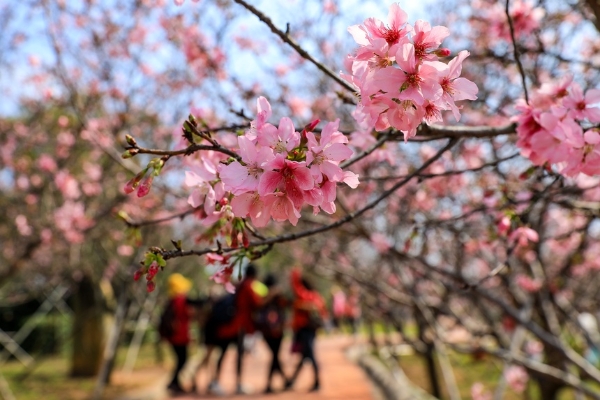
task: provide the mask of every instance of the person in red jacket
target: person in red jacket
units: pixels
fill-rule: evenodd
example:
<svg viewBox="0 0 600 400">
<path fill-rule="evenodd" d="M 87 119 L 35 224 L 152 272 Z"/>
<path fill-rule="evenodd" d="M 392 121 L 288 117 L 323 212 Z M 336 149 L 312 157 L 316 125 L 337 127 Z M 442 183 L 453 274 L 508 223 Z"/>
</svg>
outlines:
<svg viewBox="0 0 600 400">
<path fill-rule="evenodd" d="M 309 360 L 312 364 L 314 372 L 314 383 L 310 391 L 316 391 L 320 389 L 319 369 L 314 350 L 316 331 L 322 324 L 327 315 L 325 303 L 321 296 L 306 279 L 302 278 L 301 272 L 298 268 L 294 268 L 291 273 L 291 286 L 295 297 L 292 306 L 292 329 L 294 332 L 294 339 L 293 350 L 300 353 L 301 357 L 293 375 L 286 385 L 286 388 L 290 388 L 293 384 L 299 373 L 303 365 L 305 360 Z"/>
<path fill-rule="evenodd" d="M 167 388 L 174 392 L 179 393 L 184 391 L 179 382 L 179 374 L 187 360 L 187 350 L 190 339 L 189 330 L 192 311 L 189 306 L 187 298 L 187 294 L 192 286 L 191 282 L 180 274 L 176 273 L 169 276 L 168 281 L 168 292 L 170 300 L 168 307 L 172 307 L 171 311 L 172 315 L 171 332 L 165 339 L 170 343 L 175 354 L 176 359 L 176 363 L 172 378 Z"/>
<path fill-rule="evenodd" d="M 252 264 L 247 265 L 244 278 L 238 285 L 236 289 L 235 304 L 235 314 L 232 321 L 218 329 L 217 334 L 221 341 L 227 342 L 228 340 L 237 341 L 237 365 L 236 372 L 237 394 L 247 394 L 248 390 L 244 388 L 241 382 L 242 374 L 242 364 L 244 353 L 244 339 L 245 335 L 254 333 L 257 330 L 254 322 L 254 314 L 261 306 L 267 290 L 265 286 L 256 279 L 257 275 L 256 267 Z M 218 379 L 225 350 L 221 354 L 217 363 L 216 380 Z M 211 382 L 212 389 L 216 388 L 215 384 Z"/>
</svg>

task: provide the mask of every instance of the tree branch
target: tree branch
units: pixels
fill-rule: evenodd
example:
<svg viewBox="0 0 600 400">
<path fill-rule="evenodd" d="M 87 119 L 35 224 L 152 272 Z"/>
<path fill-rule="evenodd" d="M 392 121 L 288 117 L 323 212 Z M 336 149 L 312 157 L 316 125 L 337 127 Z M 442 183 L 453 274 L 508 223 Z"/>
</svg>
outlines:
<svg viewBox="0 0 600 400">
<path fill-rule="evenodd" d="M 277 28 L 271 19 L 254 7 L 243 0 L 233 0 L 242 6 L 256 16 L 271 29 L 271 31 L 282 39 L 286 43 L 292 47 L 299 55 L 312 63 L 319 69 L 347 90 L 355 94 L 356 89 L 351 85 L 341 78 L 329 68 L 318 61 L 313 57 L 290 37 L 288 32 L 285 32 Z"/>
</svg>

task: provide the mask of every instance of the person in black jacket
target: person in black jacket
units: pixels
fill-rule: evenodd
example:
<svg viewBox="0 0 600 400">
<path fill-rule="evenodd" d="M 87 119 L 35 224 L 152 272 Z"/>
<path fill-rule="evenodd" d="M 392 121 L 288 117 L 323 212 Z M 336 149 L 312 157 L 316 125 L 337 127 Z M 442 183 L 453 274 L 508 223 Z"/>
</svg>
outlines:
<svg viewBox="0 0 600 400">
<path fill-rule="evenodd" d="M 285 320 L 285 310 L 289 302 L 282 294 L 280 289 L 277 284 L 277 278 L 272 274 L 268 274 L 263 283 L 269 290 L 265 303 L 258 313 L 256 324 L 271 352 L 271 361 L 265 393 L 272 393 L 273 391 L 271 384 L 273 376 L 277 373 L 281 375 L 284 381 L 284 385 L 288 387 L 288 380 L 282 368 L 279 355 L 284 332 Z"/>
</svg>

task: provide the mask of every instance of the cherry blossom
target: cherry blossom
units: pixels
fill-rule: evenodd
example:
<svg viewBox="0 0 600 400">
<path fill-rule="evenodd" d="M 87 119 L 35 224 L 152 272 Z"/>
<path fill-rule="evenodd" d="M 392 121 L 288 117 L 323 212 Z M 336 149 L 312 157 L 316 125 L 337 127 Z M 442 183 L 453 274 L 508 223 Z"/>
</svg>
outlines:
<svg viewBox="0 0 600 400">
<path fill-rule="evenodd" d="M 476 99 L 477 87 L 472 82 L 460 77 L 462 61 L 468 56 L 469 52 L 462 52 L 449 64 L 442 63 L 438 58 L 448 56 L 450 50 L 438 47 L 449 34 L 448 28 L 441 26 L 432 27 L 428 22 L 420 20 L 416 22 L 414 28 L 407 24 L 407 16 L 395 2 L 390 8 L 390 28 L 385 27 L 380 21 L 368 19 L 361 25 L 351 27 L 349 31 L 359 46 L 355 55 L 348 56 L 345 61 L 345 66 L 348 73 L 341 76 L 355 86 L 361 95 L 361 100 L 352 114 L 365 131 L 372 129 L 381 130 L 393 127 L 404 133 L 405 140 L 415 136 L 417 128 L 421 122 L 432 123 L 442 121 L 442 110 L 451 110 L 458 121 L 460 117 L 455 101 Z"/>
<path fill-rule="evenodd" d="M 522 155 L 528 158 L 536 165 L 553 164 L 563 175 L 572 176 L 582 173 L 590 176 L 600 174 L 600 170 L 598 134 L 595 129 L 589 129 L 584 132 L 584 127 L 589 127 L 590 123 L 600 123 L 600 90 L 591 89 L 584 93 L 579 85 L 573 82 L 569 75 L 557 84 L 545 84 L 539 89 L 533 92 L 532 98 L 529 104 L 521 101 L 515 107 L 519 114 L 513 118 L 518 124 L 517 128 L 518 138 L 517 144 L 521 149 Z"/>
</svg>

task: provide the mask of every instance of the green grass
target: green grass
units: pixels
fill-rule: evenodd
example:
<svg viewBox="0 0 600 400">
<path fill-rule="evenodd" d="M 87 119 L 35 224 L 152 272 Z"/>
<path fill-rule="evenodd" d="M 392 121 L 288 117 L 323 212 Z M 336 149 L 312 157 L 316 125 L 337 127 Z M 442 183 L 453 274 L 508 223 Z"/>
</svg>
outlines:
<svg viewBox="0 0 600 400">
<path fill-rule="evenodd" d="M 36 359 L 37 364 L 30 374 L 24 375 L 27 370 L 19 361 L 12 360 L 0 367 L 0 372 L 4 375 L 9 387 L 16 399 L 23 400 L 81 400 L 88 399 L 93 391 L 96 384 L 96 378 L 69 378 L 70 361 L 68 355 L 54 355 Z M 165 368 L 170 368 L 172 361 L 171 353 L 165 345 L 161 344 L 161 348 L 164 358 L 162 363 L 158 363 L 154 345 L 148 343 L 142 346 L 131 375 L 125 375 L 121 370 L 128 349 L 124 347 L 119 349 L 111 382 L 106 388 L 103 398 L 112 399 L 125 391 L 153 384 L 157 378 L 164 374 Z"/>
<path fill-rule="evenodd" d="M 488 356 L 480 360 L 476 360 L 470 355 L 468 355 L 451 352 L 449 356 L 453 369 L 459 392 L 463 399 L 471 399 L 471 387 L 478 382 L 482 383 L 489 392 L 494 393 L 502 371 L 503 365 L 501 361 Z M 399 364 L 407 376 L 412 382 L 431 394 L 430 386 L 425 361 L 423 357 L 416 355 L 409 355 L 399 357 Z M 536 400 L 540 398 L 536 383 L 530 380 L 526 391 L 520 394 L 512 391 L 508 386 L 505 392 L 504 400 Z M 574 392 L 570 389 L 565 389 L 559 393 L 559 400 L 575 400 Z M 437 369 L 444 399 L 448 397 L 441 371 L 438 364 Z"/>
</svg>

